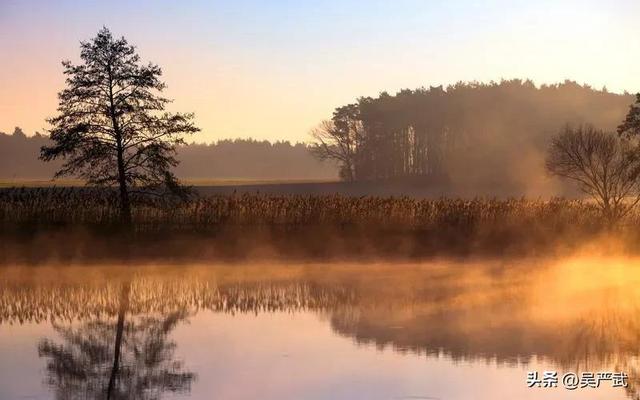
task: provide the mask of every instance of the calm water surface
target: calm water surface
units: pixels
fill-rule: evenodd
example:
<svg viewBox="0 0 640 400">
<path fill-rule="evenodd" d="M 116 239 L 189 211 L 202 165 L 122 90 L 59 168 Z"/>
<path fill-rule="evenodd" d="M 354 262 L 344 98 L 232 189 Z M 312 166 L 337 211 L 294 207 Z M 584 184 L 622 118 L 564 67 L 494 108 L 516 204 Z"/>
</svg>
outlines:
<svg viewBox="0 0 640 400">
<path fill-rule="evenodd" d="M 469 399 L 638 399 L 640 339 L 640 259 L 578 257 L 554 262 L 536 260 L 464 262 L 437 261 L 418 264 L 265 265 L 11 267 L 0 269 L 0 399 Z M 527 388 L 527 371 L 578 372 L 622 371 L 629 375 L 628 388 L 615 388 L 607 381 L 597 389 Z"/>
</svg>

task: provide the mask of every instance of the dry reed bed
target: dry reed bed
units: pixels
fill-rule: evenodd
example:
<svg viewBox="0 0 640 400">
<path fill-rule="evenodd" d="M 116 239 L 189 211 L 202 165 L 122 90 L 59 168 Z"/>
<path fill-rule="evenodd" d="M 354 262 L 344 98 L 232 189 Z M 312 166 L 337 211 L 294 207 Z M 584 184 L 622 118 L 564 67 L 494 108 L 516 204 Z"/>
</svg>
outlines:
<svg viewBox="0 0 640 400">
<path fill-rule="evenodd" d="M 362 197 L 299 195 L 280 196 L 256 194 L 198 197 L 185 201 L 156 198 L 134 199 L 133 226 L 123 230 L 120 223 L 117 195 L 110 190 L 82 188 L 16 188 L 0 190 L 0 263 L 46 263 L 53 259 L 65 262 L 72 260 L 163 260 L 260 259 L 284 257 L 289 259 L 398 258 L 479 255 L 496 256 L 529 254 L 546 255 L 573 250 L 590 243 L 601 243 L 603 239 L 630 251 L 640 251 L 639 213 L 629 214 L 620 226 L 610 229 L 593 203 L 566 199 L 536 200 L 522 199 L 420 199 L 405 197 Z"/>
<path fill-rule="evenodd" d="M 133 212 L 134 225 L 137 230 L 170 229 L 205 230 L 222 226 L 323 226 L 344 227 L 355 226 L 407 230 L 421 230 L 442 227 L 469 228 L 487 226 L 505 226 L 517 225 L 530 228 L 541 225 L 553 230 L 580 227 L 596 229 L 603 225 L 599 212 L 592 204 L 578 200 L 557 199 L 545 200 L 511 199 L 418 199 L 406 197 L 392 197 L 388 198 L 302 195 L 280 196 L 252 194 L 227 196 L 197 197 L 187 202 L 152 199 L 136 200 Z M 112 191 L 97 189 L 59 188 L 14 188 L 0 190 L 0 223 L 5 227 L 20 225 L 115 225 L 119 219 L 117 196 Z M 635 214 L 628 217 L 627 223 L 635 224 L 639 217 Z"/>
</svg>

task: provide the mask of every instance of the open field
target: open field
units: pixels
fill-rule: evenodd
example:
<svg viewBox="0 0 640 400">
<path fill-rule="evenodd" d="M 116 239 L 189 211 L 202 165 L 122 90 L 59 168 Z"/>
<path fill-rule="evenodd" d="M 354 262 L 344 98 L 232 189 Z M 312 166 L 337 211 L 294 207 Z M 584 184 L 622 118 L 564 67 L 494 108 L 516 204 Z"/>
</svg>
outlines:
<svg viewBox="0 0 640 400">
<path fill-rule="evenodd" d="M 329 180 L 270 180 L 245 178 L 213 179 L 183 179 L 182 182 L 187 186 L 199 187 L 216 186 L 251 185 L 293 184 L 331 183 L 337 181 Z M 82 180 L 74 179 L 0 179 L 0 187 L 5 188 L 34 187 L 78 187 L 86 185 Z"/>
<path fill-rule="evenodd" d="M 286 185 L 322 183 L 329 183 L 335 181 L 323 180 L 271 180 L 249 179 L 237 178 L 239 179 L 187 179 L 182 182 L 187 186 L 191 186 L 196 188 L 214 186 L 253 186 L 286 184 Z M 79 179 L 46 179 L 0 179 L 0 188 L 46 188 L 85 187 L 85 182 Z"/>
<path fill-rule="evenodd" d="M 48 187 L 81 187 L 85 185 L 81 180 L 71 179 L 57 180 L 35 179 L 0 179 L 0 188 L 16 188 L 25 187 L 29 188 Z"/>
<path fill-rule="evenodd" d="M 204 196 L 217 195 L 249 194 L 290 195 L 314 195 L 373 196 L 385 197 L 394 196 L 398 197 L 405 196 L 421 198 L 428 198 L 451 197 L 471 199 L 475 197 L 498 198 L 521 197 L 549 197 L 549 193 L 531 193 L 527 188 L 507 187 L 498 184 L 481 188 L 455 186 L 447 183 L 416 180 L 411 180 L 346 182 L 327 180 L 268 180 L 240 179 L 185 179 L 181 181 L 186 185 L 191 187 Z M 0 188 L 10 188 L 83 187 L 84 183 L 79 180 L 66 179 L 62 180 L 0 180 Z M 558 195 L 570 198 L 578 198 L 576 189 L 568 185 L 559 189 Z"/>
</svg>

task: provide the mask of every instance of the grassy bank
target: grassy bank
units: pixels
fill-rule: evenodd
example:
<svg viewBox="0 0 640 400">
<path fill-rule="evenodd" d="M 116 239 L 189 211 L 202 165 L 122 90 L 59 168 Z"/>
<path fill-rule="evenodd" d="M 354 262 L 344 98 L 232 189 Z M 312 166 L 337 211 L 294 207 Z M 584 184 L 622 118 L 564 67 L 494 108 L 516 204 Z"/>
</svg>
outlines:
<svg viewBox="0 0 640 400">
<path fill-rule="evenodd" d="M 199 197 L 187 202 L 158 199 L 138 199 L 133 210 L 133 228 L 126 233 L 120 226 L 116 194 L 106 190 L 77 188 L 0 189 L 0 232 L 5 252 L 14 253 L 33 251 L 38 246 L 43 249 L 52 248 L 56 253 L 118 255 L 110 246 L 125 254 L 164 257 L 233 257 L 259 253 L 298 257 L 406 256 L 417 257 L 444 254 L 462 255 L 473 254 L 539 253 L 577 246 L 606 234 L 611 235 L 597 209 L 590 203 L 576 200 L 554 199 L 549 201 L 520 199 L 497 200 L 483 199 L 468 200 L 325 196 L 307 196 L 239 195 Z M 638 214 L 632 214 L 612 233 L 632 244 L 638 236 Z"/>
</svg>

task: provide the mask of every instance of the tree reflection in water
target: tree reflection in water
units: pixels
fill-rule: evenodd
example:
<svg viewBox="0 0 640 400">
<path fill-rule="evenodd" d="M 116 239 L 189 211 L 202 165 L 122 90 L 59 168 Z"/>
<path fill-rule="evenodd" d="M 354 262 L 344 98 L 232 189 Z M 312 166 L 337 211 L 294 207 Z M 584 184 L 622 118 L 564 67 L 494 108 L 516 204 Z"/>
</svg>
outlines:
<svg viewBox="0 0 640 400">
<path fill-rule="evenodd" d="M 43 339 L 38 346 L 39 356 L 47 359 L 47 383 L 54 388 L 57 399 L 105 399 L 109 400 L 130 399 L 159 399 L 164 392 L 188 392 L 195 377 L 193 373 L 184 370 L 181 362 L 174 360 L 175 343 L 168 339 L 168 335 L 174 327 L 188 315 L 185 309 L 174 311 L 162 316 L 136 316 L 128 314 L 129 308 L 130 284 L 122 284 L 117 319 L 109 318 L 95 319 L 82 323 L 77 327 L 54 323 L 54 328 L 64 342 L 59 344 L 50 339 Z"/>
<path fill-rule="evenodd" d="M 128 286 L 116 280 L 54 284 L 50 281 L 0 279 L 0 323 L 78 319 L 84 322 L 78 327 L 55 325 L 65 344 L 45 340 L 40 343 L 40 354 L 48 359 L 49 378 L 62 398 L 103 398 L 111 391 L 111 398 L 158 398 L 165 391 L 188 391 L 194 376 L 172 359 L 175 344 L 167 339 L 168 332 L 189 314 L 205 309 L 218 313 L 312 312 L 325 317 L 335 333 L 361 343 L 455 361 L 477 361 L 509 365 L 525 365 L 535 360 L 553 364 L 559 371 L 618 371 L 629 373 L 628 396 L 639 399 L 640 374 L 640 262 L 580 261 L 574 263 L 541 265 L 523 263 L 518 266 L 450 265 L 318 268 L 304 267 L 279 268 L 262 266 L 254 270 L 238 267 L 231 269 L 202 268 L 182 269 L 174 275 L 164 270 L 137 274 Z"/>
</svg>

